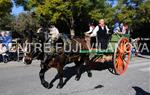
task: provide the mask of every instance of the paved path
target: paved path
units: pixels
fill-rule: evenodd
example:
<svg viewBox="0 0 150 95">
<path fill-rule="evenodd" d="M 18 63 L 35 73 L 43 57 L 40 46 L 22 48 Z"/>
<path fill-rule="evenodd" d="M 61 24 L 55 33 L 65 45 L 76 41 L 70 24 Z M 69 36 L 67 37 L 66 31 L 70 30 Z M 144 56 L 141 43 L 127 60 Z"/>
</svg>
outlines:
<svg viewBox="0 0 150 95">
<path fill-rule="evenodd" d="M 68 77 L 68 81 L 67 81 L 65 86 L 61 89 L 57 89 L 56 87 L 58 83 L 58 80 L 55 81 L 54 84 L 53 88 L 49 89 L 45 89 L 40 83 L 39 77 L 38 74 L 40 69 L 39 65 L 39 61 L 34 61 L 33 64 L 32 64 L 28 66 L 23 64 L 24 63 L 13 62 L 7 63 L 9 64 L 0 63 L 0 95 L 150 95 L 150 59 L 146 58 L 134 58 L 130 63 L 129 67 L 125 74 L 121 76 L 117 76 L 112 74 L 107 70 L 92 70 L 93 75 L 91 79 L 87 77 L 87 73 L 83 73 L 81 78 L 80 81 L 75 81 L 74 70 L 73 68 L 68 65 L 68 67 L 65 71 L 66 74 L 64 80 Z M 46 74 L 46 78 L 49 82 L 55 77 L 56 73 L 57 73 L 55 69 L 50 69 Z"/>
</svg>

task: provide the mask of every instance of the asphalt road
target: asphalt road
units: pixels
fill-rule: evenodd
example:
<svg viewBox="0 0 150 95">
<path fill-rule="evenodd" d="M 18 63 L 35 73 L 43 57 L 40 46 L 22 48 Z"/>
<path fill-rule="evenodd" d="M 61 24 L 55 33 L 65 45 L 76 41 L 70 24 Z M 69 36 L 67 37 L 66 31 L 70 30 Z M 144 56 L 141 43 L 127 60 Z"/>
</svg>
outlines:
<svg viewBox="0 0 150 95">
<path fill-rule="evenodd" d="M 39 61 L 34 61 L 32 65 L 27 66 L 20 62 L 11 62 L 7 64 L 1 63 L 0 64 L 0 95 L 150 95 L 150 59 L 142 58 L 133 58 L 131 62 L 130 63 L 128 70 L 121 76 L 117 76 L 112 74 L 107 70 L 92 70 L 93 75 L 90 79 L 87 75 L 87 73 L 83 73 L 81 78 L 80 81 L 75 81 L 74 70 L 69 64 L 67 67 L 67 69 L 65 69 L 65 74 L 64 80 L 68 79 L 66 83 L 62 89 L 57 89 L 56 87 L 58 83 L 58 79 L 54 82 L 54 86 L 50 89 L 47 89 L 43 87 L 40 83 L 39 76 L 39 69 L 40 71 Z M 47 81 L 51 82 L 51 80 L 55 78 L 56 73 L 57 73 L 55 69 L 51 69 L 46 73 L 46 77 Z"/>
</svg>

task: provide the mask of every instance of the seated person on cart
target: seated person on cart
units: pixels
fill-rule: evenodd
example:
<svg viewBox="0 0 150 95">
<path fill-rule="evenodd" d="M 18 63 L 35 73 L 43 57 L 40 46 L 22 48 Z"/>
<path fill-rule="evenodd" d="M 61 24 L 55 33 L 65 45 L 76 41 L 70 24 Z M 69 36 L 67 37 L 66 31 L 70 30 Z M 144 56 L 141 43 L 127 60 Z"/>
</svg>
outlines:
<svg viewBox="0 0 150 95">
<path fill-rule="evenodd" d="M 90 39 L 89 36 L 93 31 L 95 29 L 95 25 L 92 23 L 90 23 L 89 26 L 89 31 L 85 32 L 85 34 L 87 37 L 87 39 L 86 39 L 88 43 L 88 45 L 91 49 L 91 47 L 94 48 L 95 48 L 96 39 L 96 35 L 93 35 Z"/>
<path fill-rule="evenodd" d="M 123 23 L 119 24 L 119 22 L 116 22 L 114 26 L 114 28 L 113 32 L 119 34 L 128 34 L 129 32 L 128 24 L 127 23 Z"/>
<path fill-rule="evenodd" d="M 99 24 L 98 24 L 90 35 L 92 37 L 96 35 L 97 43 L 97 48 L 103 50 L 107 49 L 108 41 L 108 36 L 109 30 L 107 26 L 106 24 L 105 26 L 105 22 L 104 19 L 100 19 L 99 22 Z"/>
</svg>

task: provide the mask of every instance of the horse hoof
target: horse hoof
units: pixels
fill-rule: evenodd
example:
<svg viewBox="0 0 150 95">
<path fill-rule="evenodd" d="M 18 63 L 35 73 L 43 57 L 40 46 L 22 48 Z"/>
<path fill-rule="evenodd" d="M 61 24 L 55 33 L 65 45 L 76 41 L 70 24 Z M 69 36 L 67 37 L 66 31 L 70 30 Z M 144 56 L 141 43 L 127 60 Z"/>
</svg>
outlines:
<svg viewBox="0 0 150 95">
<path fill-rule="evenodd" d="M 92 77 L 92 73 L 90 71 L 88 74 L 88 77 Z"/>
<path fill-rule="evenodd" d="M 60 89 L 64 86 L 62 84 L 58 84 L 57 87 L 59 89 Z"/>
<path fill-rule="evenodd" d="M 53 87 L 53 84 L 49 84 L 49 89 Z"/>
<path fill-rule="evenodd" d="M 80 79 L 80 76 L 76 76 L 75 79 L 77 81 L 81 80 Z"/>
<path fill-rule="evenodd" d="M 49 89 L 50 86 L 48 82 L 45 82 L 41 84 L 46 88 Z"/>
</svg>

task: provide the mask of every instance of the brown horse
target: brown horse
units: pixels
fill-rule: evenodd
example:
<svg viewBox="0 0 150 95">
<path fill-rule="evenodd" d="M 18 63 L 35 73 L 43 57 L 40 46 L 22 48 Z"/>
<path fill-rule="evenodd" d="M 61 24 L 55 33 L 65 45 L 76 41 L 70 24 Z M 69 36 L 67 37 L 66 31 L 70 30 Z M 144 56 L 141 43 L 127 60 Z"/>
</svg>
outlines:
<svg viewBox="0 0 150 95">
<path fill-rule="evenodd" d="M 49 53 L 43 51 L 44 45 L 43 47 L 43 42 L 46 42 L 46 39 L 43 38 L 43 33 L 37 36 L 35 36 L 36 38 L 33 38 L 33 35 L 30 35 L 26 37 L 26 43 L 36 43 L 40 42 L 42 45 L 42 51 L 34 51 L 32 45 L 31 48 L 31 52 L 26 53 L 24 57 L 24 62 L 27 64 L 31 64 L 33 59 L 33 58 L 37 58 L 37 59 L 41 60 L 41 69 L 39 73 L 40 78 L 41 82 L 42 85 L 46 88 L 50 88 L 54 85 L 52 84 L 47 82 L 44 77 L 46 71 L 47 71 L 51 68 L 56 68 L 58 72 L 59 78 L 59 82 L 57 88 L 62 88 L 63 86 L 63 69 L 66 64 L 74 62 L 76 65 L 77 69 L 77 73 L 75 79 L 76 80 L 78 81 L 80 79 L 81 75 L 80 68 L 82 65 L 82 64 L 86 63 L 88 76 L 91 77 L 92 75 L 89 68 L 89 55 L 87 54 L 81 54 L 80 51 L 82 49 L 88 49 L 86 42 L 84 38 L 75 38 L 68 40 L 70 41 L 64 42 L 63 38 L 60 37 L 60 39 L 56 41 L 50 49 L 54 49 L 54 51 Z M 62 43 L 62 47 L 60 48 L 56 51 L 56 44 L 58 43 Z M 40 38 L 37 38 L 38 36 Z M 67 53 L 66 51 L 67 49 Z M 70 47 L 72 48 L 69 48 Z"/>
</svg>

